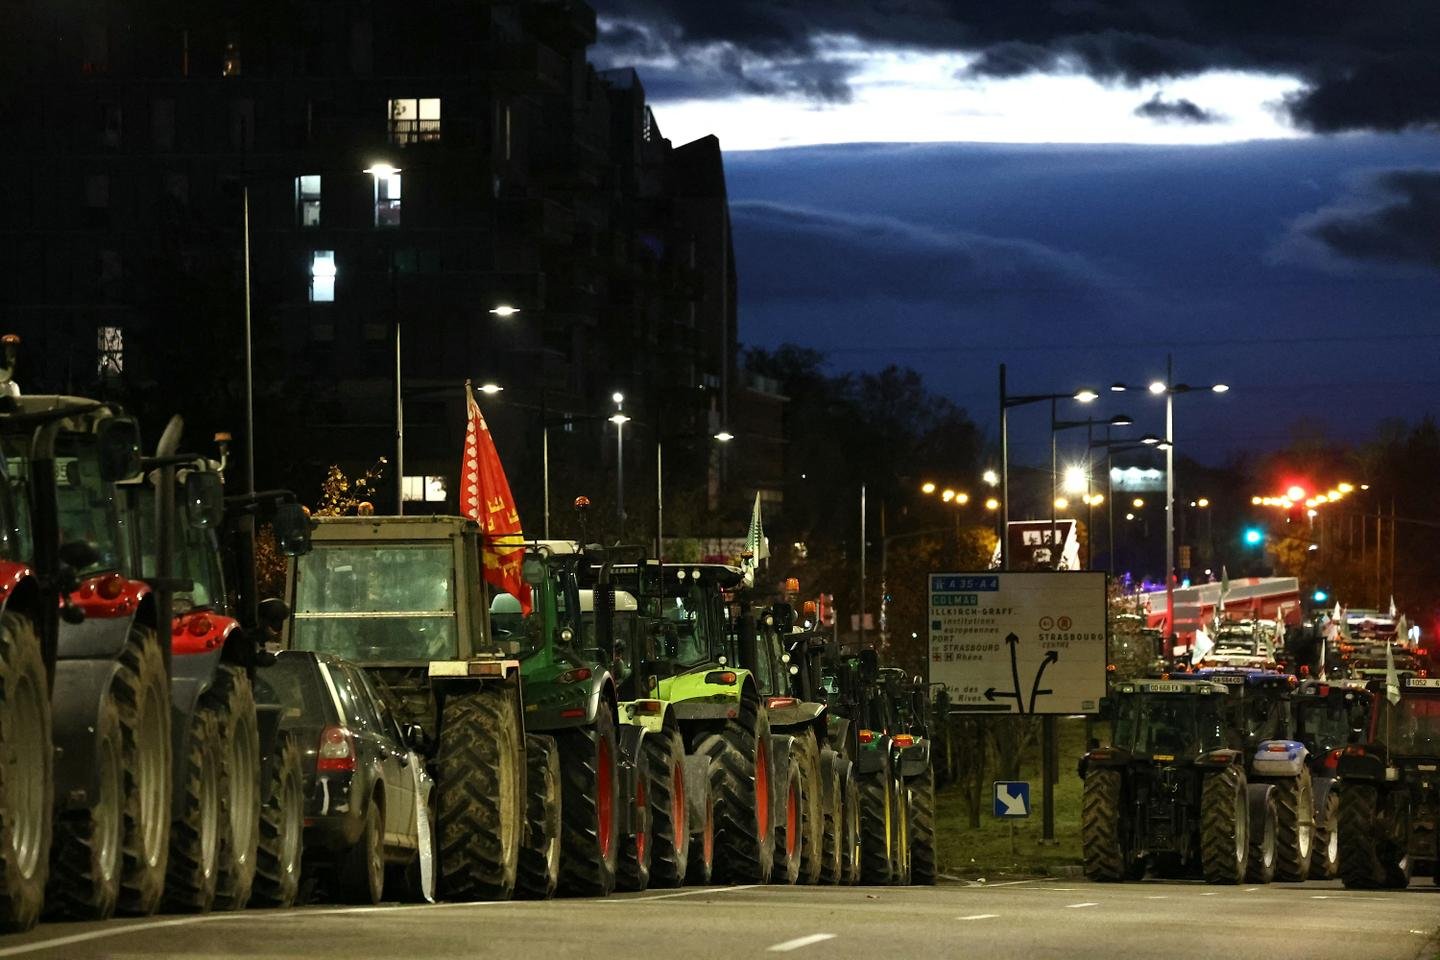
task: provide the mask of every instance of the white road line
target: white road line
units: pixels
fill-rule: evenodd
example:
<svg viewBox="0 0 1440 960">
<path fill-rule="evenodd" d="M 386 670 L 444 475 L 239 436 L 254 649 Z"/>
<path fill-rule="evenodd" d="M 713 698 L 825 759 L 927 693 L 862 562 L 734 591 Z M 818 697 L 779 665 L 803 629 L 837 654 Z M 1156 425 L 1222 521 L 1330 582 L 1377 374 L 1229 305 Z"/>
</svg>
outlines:
<svg viewBox="0 0 1440 960">
<path fill-rule="evenodd" d="M 992 888 L 1044 882 L 1052 882 L 1054 878 L 1030 878 L 1028 879 L 988 883 L 981 883 L 977 881 L 965 881 L 968 885 L 979 888 Z"/>
<path fill-rule="evenodd" d="M 1256 892 L 1261 888 L 1257 887 L 1250 887 L 1252 888 L 1247 888 L 1243 891 L 1248 893 L 1252 892 Z"/>
<path fill-rule="evenodd" d="M 1085 908 L 1098 906 L 1098 902 L 1082 902 L 1068 905 L 1067 908 L 1072 909 Z"/>
<path fill-rule="evenodd" d="M 1392 898 L 1348 895 L 1312 895 L 1310 899 L 1323 900 L 1348 900 L 1378 902 L 1387 902 Z"/>
<path fill-rule="evenodd" d="M 1199 896 L 1217 896 L 1219 892 L 1212 891 L 1210 892 L 1202 892 Z"/>
<path fill-rule="evenodd" d="M 968 921 L 990 919 L 996 918 L 1000 915 L 990 914 L 979 914 L 967 916 L 958 917 L 957 920 Z"/>
<path fill-rule="evenodd" d="M 1150 900 L 1163 900 L 1168 899 L 1168 895 L 1149 895 L 1144 898 Z"/>
<path fill-rule="evenodd" d="M 835 938 L 836 934 L 822 933 L 817 933 L 786 941 L 769 947 L 767 952 L 788 952 Z"/>
<path fill-rule="evenodd" d="M 631 898 L 610 898 L 594 901 L 600 903 L 628 903 L 654 901 L 709 894 L 719 894 L 756 888 L 758 884 L 741 885 L 695 889 L 690 890 Z"/>
</svg>

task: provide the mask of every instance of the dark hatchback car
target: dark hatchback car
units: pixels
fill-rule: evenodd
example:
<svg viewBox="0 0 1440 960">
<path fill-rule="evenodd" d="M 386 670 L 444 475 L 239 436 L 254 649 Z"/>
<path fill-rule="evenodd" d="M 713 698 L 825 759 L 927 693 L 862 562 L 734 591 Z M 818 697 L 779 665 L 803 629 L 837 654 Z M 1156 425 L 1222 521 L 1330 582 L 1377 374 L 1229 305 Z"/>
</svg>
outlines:
<svg viewBox="0 0 1440 960">
<path fill-rule="evenodd" d="M 421 808 L 427 809 L 432 782 L 425 772 L 423 759 L 412 750 L 390 709 L 365 672 L 347 661 L 325 654 L 289 651 L 280 653 L 263 677 L 282 706 L 281 726 L 301 743 L 306 795 L 303 873 L 306 881 L 314 881 L 335 896 L 358 903 L 377 903 L 384 899 L 420 897 Z"/>
</svg>

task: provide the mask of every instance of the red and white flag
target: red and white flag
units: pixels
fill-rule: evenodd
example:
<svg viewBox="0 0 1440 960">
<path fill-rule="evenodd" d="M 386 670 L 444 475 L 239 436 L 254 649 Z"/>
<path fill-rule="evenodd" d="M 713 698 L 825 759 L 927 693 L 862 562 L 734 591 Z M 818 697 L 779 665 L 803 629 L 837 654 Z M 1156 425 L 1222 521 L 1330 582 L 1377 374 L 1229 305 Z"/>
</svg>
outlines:
<svg viewBox="0 0 1440 960">
<path fill-rule="evenodd" d="M 467 380 L 465 386 L 467 401 L 467 427 L 461 468 L 460 507 L 462 515 L 477 520 L 482 530 L 483 574 L 487 582 L 517 598 L 524 613 L 531 612 L 531 592 L 522 575 L 523 535 L 517 509 L 495 445 L 487 424 L 475 399 L 471 382 Z"/>
</svg>

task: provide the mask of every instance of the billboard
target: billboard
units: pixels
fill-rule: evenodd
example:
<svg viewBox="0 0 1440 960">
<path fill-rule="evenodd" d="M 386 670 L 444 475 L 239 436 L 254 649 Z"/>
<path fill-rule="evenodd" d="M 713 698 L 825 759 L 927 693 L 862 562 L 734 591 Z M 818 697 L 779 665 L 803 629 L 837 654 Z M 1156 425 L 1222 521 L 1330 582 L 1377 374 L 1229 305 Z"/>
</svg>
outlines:
<svg viewBox="0 0 1440 960">
<path fill-rule="evenodd" d="M 947 686 L 952 712 L 983 713 L 1062 714 L 1096 713 L 1106 689 L 1107 620 L 1107 581 L 1104 572 L 1070 572 L 988 571 L 975 573 L 934 573 L 929 576 L 929 636 L 930 680 Z"/>
</svg>

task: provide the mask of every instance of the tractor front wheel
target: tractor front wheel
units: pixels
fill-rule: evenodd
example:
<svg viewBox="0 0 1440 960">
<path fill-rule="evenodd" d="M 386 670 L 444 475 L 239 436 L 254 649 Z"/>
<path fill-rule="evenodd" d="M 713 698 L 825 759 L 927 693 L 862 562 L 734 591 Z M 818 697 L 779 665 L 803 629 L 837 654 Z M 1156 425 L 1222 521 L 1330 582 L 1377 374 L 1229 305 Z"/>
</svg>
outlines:
<svg viewBox="0 0 1440 960">
<path fill-rule="evenodd" d="M 1081 815 L 1081 844 L 1085 877 L 1093 881 L 1121 882 L 1129 875 L 1124 826 L 1122 822 L 1122 772 L 1117 769 L 1091 766 L 1087 771 L 1083 783 Z"/>
<path fill-rule="evenodd" d="M 260 749 L 254 692 L 249 675 L 242 667 L 222 665 L 205 700 L 212 704 L 221 727 L 223 776 L 226 787 L 224 810 L 227 821 L 227 841 L 221 851 L 215 906 L 219 909 L 243 909 L 249 901 L 255 877 L 260 824 Z"/>
<path fill-rule="evenodd" d="M 1239 766 L 1231 765 L 1205 774 L 1201 799 L 1201 860 L 1204 879 L 1212 884 L 1238 884 L 1244 879 L 1249 858 L 1249 824 L 1246 777 Z"/>
<path fill-rule="evenodd" d="M 1333 880 L 1339 875 L 1339 837 L 1340 801 L 1339 792 L 1333 784 L 1327 793 L 1325 801 L 1316 818 L 1315 833 L 1309 878 L 1319 880 Z"/>
<path fill-rule="evenodd" d="M 933 768 L 927 768 L 923 774 L 910 782 L 911 802 L 909 825 L 909 839 L 911 882 L 918 885 L 934 885 L 936 881 L 934 794 L 935 789 Z"/>
<path fill-rule="evenodd" d="M 706 737 L 699 743 L 697 751 L 711 758 L 712 793 L 715 805 L 715 836 L 717 879 L 732 883 L 766 883 L 770 878 L 774 864 L 776 832 L 771 807 L 772 777 L 780 774 L 772 768 L 771 738 L 768 715 L 755 699 L 747 697 L 740 702 L 737 717 L 727 720 L 722 732 Z"/>
<path fill-rule="evenodd" d="M 620 850 L 620 803 L 618 775 L 618 751 L 614 723 L 607 704 L 601 703 L 593 725 L 566 732 L 560 738 L 562 787 L 561 796 L 562 834 L 561 887 L 573 895 L 606 896 L 615 888 Z"/>
<path fill-rule="evenodd" d="M 1314 854 L 1315 840 L 1315 814 L 1312 778 L 1309 769 L 1303 768 L 1298 776 L 1276 783 L 1274 792 L 1277 811 L 1277 860 L 1274 879 L 1287 882 L 1299 882 L 1308 878 Z"/>
<path fill-rule="evenodd" d="M 778 884 L 791 885 L 798 883 L 801 874 L 803 842 L 803 822 L 805 803 L 805 794 L 799 758 L 791 752 L 787 767 L 780 807 L 777 812 L 775 854 L 771 881 Z"/>
<path fill-rule="evenodd" d="M 644 741 L 643 763 L 649 769 L 651 784 L 651 842 L 650 885 L 657 887 L 677 887 L 684 883 L 688 866 L 690 839 L 690 826 L 687 807 L 685 758 L 683 742 L 678 732 L 672 730 L 647 736 Z"/>
<path fill-rule="evenodd" d="M 887 753 L 883 757 L 881 770 L 859 776 L 860 808 L 860 882 L 871 885 L 888 884 L 894 880 L 895 854 L 893 847 L 895 835 L 895 793 L 890 761 Z"/>
<path fill-rule="evenodd" d="M 1257 818 L 1250 821 L 1249 857 L 1245 878 L 1246 883 L 1269 884 L 1275 877 L 1278 861 L 1278 807 L 1275 790 L 1266 790 L 1264 803 L 1256 814 Z"/>
<path fill-rule="evenodd" d="M 821 766 L 824 782 L 822 840 L 821 844 L 822 864 L 819 882 L 825 885 L 835 885 L 841 882 L 843 868 L 842 857 L 844 822 L 844 792 L 839 757 L 828 751 L 822 757 Z"/>
</svg>

